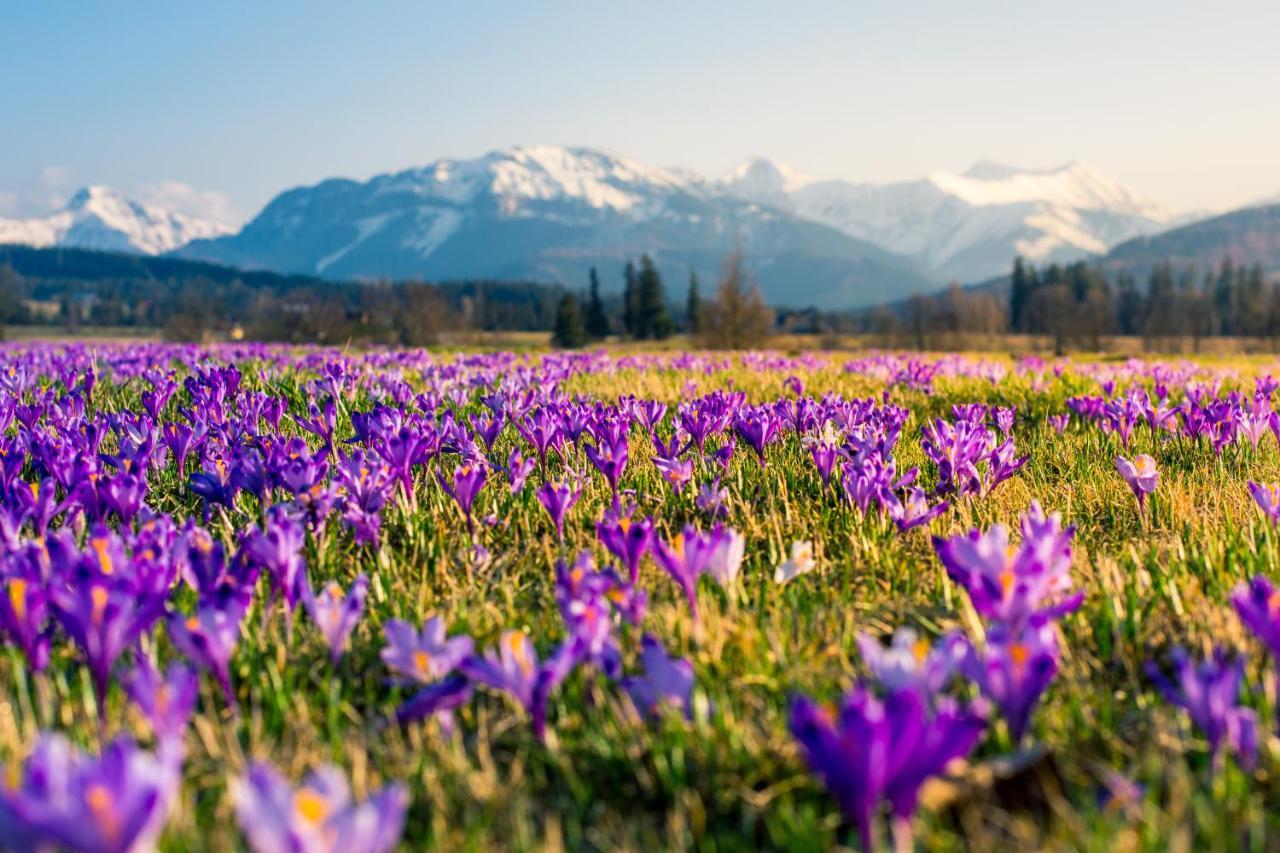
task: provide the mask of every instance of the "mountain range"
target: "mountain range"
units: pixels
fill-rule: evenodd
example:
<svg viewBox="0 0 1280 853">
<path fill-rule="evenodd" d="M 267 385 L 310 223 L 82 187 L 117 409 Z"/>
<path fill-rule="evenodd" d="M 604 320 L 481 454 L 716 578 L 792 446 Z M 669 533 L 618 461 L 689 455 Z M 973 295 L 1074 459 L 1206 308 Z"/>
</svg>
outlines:
<svg viewBox="0 0 1280 853">
<path fill-rule="evenodd" d="M 80 191 L 64 209 L 39 219 L 0 220 L 0 242 L 72 246 L 158 254 L 335 279 L 418 278 L 432 280 L 483 278 L 553 281 L 581 287 L 591 266 L 599 268 L 605 289 L 618 289 L 624 262 L 646 252 L 654 257 L 674 297 L 692 270 L 711 286 L 724 254 L 741 246 L 770 303 L 836 309 L 864 306 L 937 289 L 949 281 L 976 281 L 1000 275 L 1019 254 L 1038 264 L 1105 254 L 1113 246 L 1162 232 L 1188 221 L 1132 193 L 1096 170 L 1077 162 L 1046 170 L 1027 170 L 983 161 L 961 174 L 936 173 L 919 180 L 876 185 L 813 179 L 765 158 L 749 160 L 716 180 L 683 169 L 658 167 L 588 148 L 536 145 L 495 151 L 474 159 L 448 159 L 362 181 L 335 179 L 282 192 L 238 232 L 138 203 L 100 186 Z"/>
<path fill-rule="evenodd" d="M 137 201 L 107 187 L 90 185 L 75 193 L 62 208 L 45 216 L 22 219 L 0 219 L 0 244 L 19 244 L 40 247 L 60 246 L 108 251 L 120 251 L 154 255 L 176 250 L 197 239 L 213 238 L 230 233 L 229 227 L 190 217 Z"/>
</svg>

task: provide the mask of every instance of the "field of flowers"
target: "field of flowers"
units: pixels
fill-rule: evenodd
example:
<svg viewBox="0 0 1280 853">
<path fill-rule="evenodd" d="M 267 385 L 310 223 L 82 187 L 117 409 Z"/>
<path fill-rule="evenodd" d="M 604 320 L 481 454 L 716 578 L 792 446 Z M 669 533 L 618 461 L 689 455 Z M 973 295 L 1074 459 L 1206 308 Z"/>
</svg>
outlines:
<svg viewBox="0 0 1280 853">
<path fill-rule="evenodd" d="M 1276 363 L 1079 362 L 900 355 L 485 354 L 225 347 L 22 345 L 0 352 L 0 848 L 325 850 L 783 848 L 881 847 L 1268 848 L 1280 839 L 1276 681 L 1280 634 L 1276 523 L 1280 507 Z"/>
</svg>

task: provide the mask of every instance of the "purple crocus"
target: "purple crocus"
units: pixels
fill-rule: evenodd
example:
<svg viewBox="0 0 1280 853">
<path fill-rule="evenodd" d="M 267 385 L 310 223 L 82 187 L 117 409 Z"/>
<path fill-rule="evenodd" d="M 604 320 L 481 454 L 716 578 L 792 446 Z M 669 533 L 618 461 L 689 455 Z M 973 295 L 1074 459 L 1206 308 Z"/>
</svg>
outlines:
<svg viewBox="0 0 1280 853">
<path fill-rule="evenodd" d="M 231 787 L 239 825 L 251 849 L 259 853 L 276 853 L 280 851 L 341 851 L 345 853 L 385 853 L 394 849 L 401 837 L 408 800 L 407 791 L 400 784 L 390 784 L 361 802 L 353 801 L 345 776 L 335 767 L 325 767 L 316 771 L 295 790 L 270 764 L 254 763 Z"/>
<path fill-rule="evenodd" d="M 229 706 L 235 707 L 236 701 L 230 679 L 230 660 L 240 637 L 243 610 L 238 603 L 208 601 L 198 606 L 195 615 L 187 616 L 180 613 L 171 614 L 168 623 L 168 631 L 170 638 L 179 651 L 195 664 L 213 674 L 223 692 L 225 700 Z"/>
<path fill-rule="evenodd" d="M 1022 543 L 1017 548 L 1010 545 L 1007 532 L 1002 525 L 995 525 L 985 532 L 977 530 L 947 539 L 934 537 L 934 548 L 949 575 L 967 590 L 977 612 L 986 618 L 997 620 L 1016 633 L 1037 613 L 1052 618 L 1074 611 L 1083 600 L 1083 593 L 1072 591 L 1071 565 L 1073 528 L 1063 528 L 1058 513 L 1046 515 L 1035 501 L 1021 519 Z"/>
<path fill-rule="evenodd" d="M 333 664 L 337 665 L 345 652 L 348 639 L 363 613 L 368 586 L 368 577 L 361 573 L 353 582 L 349 590 L 345 592 L 337 582 L 331 581 L 325 584 L 320 594 L 315 594 L 309 583 L 304 583 L 303 600 L 310 617 L 320 630 L 329 647 Z"/>
<path fill-rule="evenodd" d="M 581 490 L 564 482 L 549 481 L 537 490 L 536 495 L 538 500 L 546 510 L 556 529 L 558 538 L 563 539 L 563 525 L 565 516 L 570 508 L 577 502 L 581 494 Z"/>
<path fill-rule="evenodd" d="M 994 628 L 988 633 L 984 648 L 971 650 L 961 665 L 964 675 L 975 683 L 986 697 L 998 707 L 1007 724 L 1014 746 L 1020 744 L 1029 727 L 1031 716 L 1039 699 L 1057 673 L 1059 656 L 1056 626 L 1047 619 L 1039 618 L 1015 635 L 1003 627 Z"/>
<path fill-rule="evenodd" d="M 1250 582 L 1238 584 L 1231 595 L 1231 601 L 1240 619 L 1264 644 L 1276 660 L 1280 662 L 1280 591 L 1265 576 L 1257 575 Z"/>
<path fill-rule="evenodd" d="M 932 710 L 926 697 L 914 690 L 895 690 L 882 700 L 863 687 L 856 687 L 844 700 L 836 714 L 801 696 L 792 703 L 789 726 L 810 769 L 821 779 L 858 832 L 864 851 L 876 849 L 875 820 L 882 803 L 887 802 L 899 828 L 905 833 L 916 808 L 919 789 L 928 779 L 941 773 L 952 760 L 968 755 L 984 732 L 985 721 L 980 714 L 948 698 L 939 700 Z"/>
<path fill-rule="evenodd" d="M 453 672 L 474 650 L 473 639 L 467 635 L 447 638 L 445 623 L 438 617 L 433 616 L 425 622 L 420 632 L 404 620 L 390 620 L 384 628 L 387 644 L 380 653 L 381 659 L 398 677 L 408 683 L 429 684 Z"/>
<path fill-rule="evenodd" d="M 634 520 L 627 516 L 609 514 L 597 524 L 597 535 L 600 540 L 612 554 L 620 560 L 629 573 L 631 583 L 635 584 L 638 580 L 640 563 L 651 547 L 654 537 L 654 528 L 652 519 L 647 517 L 639 520 Z"/>
<path fill-rule="evenodd" d="M 958 670 L 969 650 L 969 644 L 962 634 L 955 632 L 943 636 L 936 645 L 910 628 L 903 627 L 896 630 L 888 647 L 882 646 L 878 640 L 866 634 L 859 634 L 857 644 L 861 657 L 875 679 L 886 690 L 892 692 L 905 689 L 914 689 L 930 697 L 939 692 Z"/>
<path fill-rule="evenodd" d="M 525 459 L 518 448 L 513 448 L 508 458 L 506 469 L 511 494 L 515 495 L 523 491 L 527 478 L 536 466 L 535 460 L 531 458 Z"/>
<path fill-rule="evenodd" d="M 605 477 L 609 483 L 612 491 L 617 494 L 620 480 L 628 462 L 629 450 L 625 433 L 612 440 L 602 439 L 598 446 L 586 445 L 585 452 L 589 460 Z"/>
<path fill-rule="evenodd" d="M 545 737 L 547 704 L 550 694 L 571 671 L 577 662 L 570 644 L 563 645 L 545 661 L 540 661 L 533 645 L 526 634 L 517 630 L 508 630 L 501 635 L 496 652 L 491 651 L 482 656 L 473 655 L 461 664 L 460 671 L 473 681 L 513 695 L 531 716 L 536 736 L 541 740 Z"/>
<path fill-rule="evenodd" d="M 643 675 L 623 678 L 622 685 L 641 714 L 647 716 L 657 713 L 664 704 L 678 709 L 687 719 L 692 715 L 693 670 L 689 660 L 682 658 L 668 657 L 660 641 L 647 633 L 642 640 L 641 662 L 644 667 Z"/>
<path fill-rule="evenodd" d="M 67 587 L 58 587 L 52 592 L 57 620 L 82 651 L 88 664 L 99 703 L 100 712 L 105 713 L 105 699 L 112 669 L 121 654 L 135 643 L 139 636 L 150 628 L 163 612 L 163 599 L 137 589 L 131 584 L 106 576 L 99 575 L 83 579 L 68 579 Z"/>
<path fill-rule="evenodd" d="M 38 546 L 30 545 L 9 559 L 8 573 L 0 582 L 4 590 L 0 597 L 0 629 L 10 642 L 22 651 L 32 671 L 43 671 L 49 659 L 49 631 L 46 626 L 49 614 L 49 597 L 46 585 L 41 579 L 38 565 L 39 555 L 31 552 Z"/>
<path fill-rule="evenodd" d="M 681 588 L 689 604 L 692 617 L 697 621 L 697 601 L 696 590 L 698 577 L 707 570 L 724 536 L 723 528 L 718 527 L 708 532 L 702 532 L 692 525 L 687 525 L 682 532 L 677 534 L 668 541 L 658 537 L 654 543 L 654 557 L 659 566 L 663 568 Z"/>
<path fill-rule="evenodd" d="M 720 485 L 720 478 L 716 477 L 711 483 L 703 483 L 695 500 L 695 505 L 702 511 L 712 518 L 727 516 L 729 512 L 727 505 L 729 490 Z"/>
<path fill-rule="evenodd" d="M 1159 480 L 1159 473 L 1156 468 L 1155 460 L 1148 454 L 1140 454 L 1131 461 L 1123 457 L 1116 457 L 1115 464 L 1117 469 L 1134 494 L 1138 502 L 1140 511 L 1144 509 L 1146 496 L 1155 491 Z"/>
<path fill-rule="evenodd" d="M 1280 484 L 1263 485 L 1249 480 L 1248 489 L 1254 500 L 1272 524 L 1280 524 Z"/>
<path fill-rule="evenodd" d="M 1183 648 L 1175 648 L 1172 653 L 1173 681 L 1169 680 L 1153 662 L 1148 663 L 1146 672 L 1170 703 L 1184 709 L 1193 723 L 1201 730 L 1209 744 L 1210 758 L 1215 770 L 1220 769 L 1223 745 L 1229 746 L 1242 767 L 1252 770 L 1258 747 L 1257 717 L 1253 710 L 1239 705 L 1241 666 L 1220 649 L 1202 663 L 1192 660 Z"/>
<path fill-rule="evenodd" d="M 163 675 L 144 657 L 125 683 L 130 697 L 150 723 L 161 752 L 180 755 L 186 728 L 199 697 L 198 680 L 194 670 L 177 663 L 172 664 Z"/>
<path fill-rule="evenodd" d="M 436 475 L 441 487 L 456 501 L 463 512 L 469 528 L 473 528 L 472 513 L 473 505 L 487 478 L 487 467 L 481 462 L 467 460 L 456 467 L 451 481 L 438 471 Z"/>
<path fill-rule="evenodd" d="M 68 849 L 78 851 L 128 851 L 153 849 L 168 817 L 180 780 L 177 766 L 142 750 L 126 738 L 113 741 L 97 759 L 79 752 L 59 734 L 43 734 L 12 786 L 0 786 L 0 838 L 9 850 Z"/>
<path fill-rule="evenodd" d="M 691 458 L 683 460 L 674 456 L 653 455 L 652 460 L 654 465 L 663 477 L 671 486 L 677 495 L 681 494 L 692 477 L 693 471 L 693 462 Z"/>
</svg>

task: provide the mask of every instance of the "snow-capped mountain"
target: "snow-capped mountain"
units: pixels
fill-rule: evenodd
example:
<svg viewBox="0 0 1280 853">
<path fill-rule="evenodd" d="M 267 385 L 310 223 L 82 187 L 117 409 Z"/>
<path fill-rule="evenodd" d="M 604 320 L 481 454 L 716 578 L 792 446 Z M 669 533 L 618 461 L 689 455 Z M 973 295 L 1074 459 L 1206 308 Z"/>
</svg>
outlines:
<svg viewBox="0 0 1280 853">
<path fill-rule="evenodd" d="M 1135 196 L 1116 182 L 1083 163 L 1070 163 L 1049 170 L 1025 170 L 983 160 L 961 175 L 939 172 L 920 180 L 883 184 L 805 180 L 788 168 L 763 160 L 751 160 L 729 173 L 719 183 L 729 193 L 779 207 L 916 260 L 935 277 L 942 280 L 976 281 L 1006 272 L 1012 257 L 1019 254 L 1038 263 L 1071 260 L 1101 252 L 1126 239 L 1166 229 L 1177 222 L 1169 211 Z"/>
<path fill-rule="evenodd" d="M 936 287 L 912 262 L 872 244 L 785 210 L 736 196 L 717 184 L 685 171 L 660 168 L 592 149 L 539 145 L 499 150 L 471 160 L 446 160 L 364 181 L 334 180 L 281 193 L 237 235 L 196 241 L 180 251 L 186 257 L 336 278 L 529 279 L 584 285 L 589 267 L 597 266 L 607 289 L 620 288 L 622 265 L 642 253 L 652 254 L 676 296 L 692 269 L 710 286 L 725 254 L 741 244 L 768 300 L 781 305 L 839 307 L 863 305 Z"/>
<path fill-rule="evenodd" d="M 231 232 L 229 227 L 196 219 L 139 202 L 107 187 L 89 186 L 78 191 L 63 208 L 45 216 L 25 219 L 0 219 L 0 244 L 12 243 L 41 247 L 56 246 L 139 253 L 153 255 L 175 250 L 195 239 L 216 237 Z"/>
</svg>

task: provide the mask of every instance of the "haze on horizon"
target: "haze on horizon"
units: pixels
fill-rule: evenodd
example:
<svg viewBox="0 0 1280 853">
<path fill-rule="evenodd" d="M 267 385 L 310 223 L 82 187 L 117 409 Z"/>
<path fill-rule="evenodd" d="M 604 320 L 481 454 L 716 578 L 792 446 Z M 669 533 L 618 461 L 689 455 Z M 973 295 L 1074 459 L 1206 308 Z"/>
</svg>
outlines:
<svg viewBox="0 0 1280 853">
<path fill-rule="evenodd" d="M 1280 86 L 1280 4 L 1236 3 L 1229 13 L 1198 3 L 954 4 L 790 4 L 784 14 L 764 3 L 679 4 L 663 1 L 625 8 L 585 3 L 475 3 L 462 8 L 406 3 L 379 4 L 375 13 L 332 2 L 270 4 L 246 13 L 221 5 L 138 3 L 92 6 L 41 4 L 7 12 L 0 30 L 0 112 L 8 121 L 0 142 L 0 216 L 43 214 L 83 183 L 109 184 L 196 216 L 241 223 L 284 188 L 339 176 L 361 179 L 447 157 L 467 158 L 510 145 L 545 142 L 603 148 L 654 164 L 687 167 L 714 178 L 748 156 L 766 156 L 812 176 L 880 183 L 963 169 L 983 158 L 1034 169 L 1076 160 L 1089 163 L 1135 192 L 1175 210 L 1229 209 L 1280 193 L 1280 111 L 1274 107 Z"/>
</svg>

